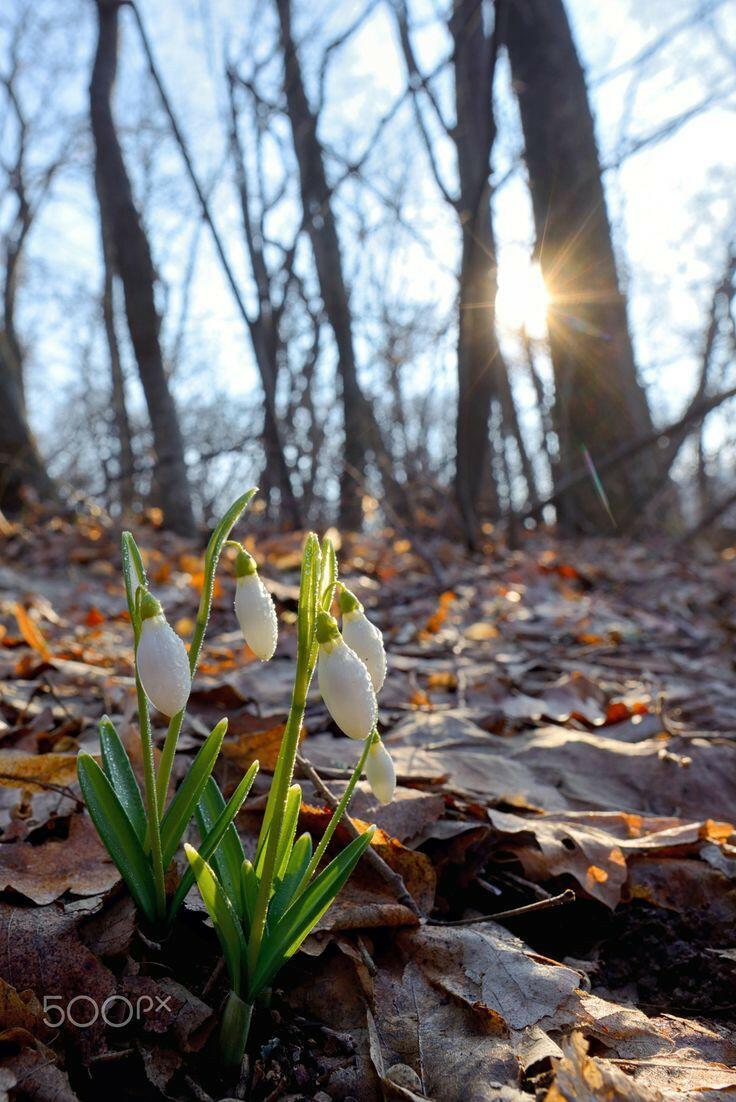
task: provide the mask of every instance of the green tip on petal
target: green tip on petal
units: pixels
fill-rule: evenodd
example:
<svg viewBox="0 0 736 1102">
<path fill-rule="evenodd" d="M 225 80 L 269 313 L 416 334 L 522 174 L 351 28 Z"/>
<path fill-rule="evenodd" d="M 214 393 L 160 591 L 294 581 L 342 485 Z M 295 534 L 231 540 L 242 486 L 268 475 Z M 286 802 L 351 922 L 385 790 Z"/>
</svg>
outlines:
<svg viewBox="0 0 736 1102">
<path fill-rule="evenodd" d="M 348 589 L 342 585 L 338 598 L 340 613 L 344 615 L 355 612 L 362 611 L 363 607 L 355 595 Z"/>
<path fill-rule="evenodd" d="M 338 639 L 340 634 L 336 620 L 328 612 L 320 611 L 317 616 L 316 627 L 316 636 L 318 644 L 325 644 Z"/>
<path fill-rule="evenodd" d="M 140 600 L 140 614 L 141 622 L 163 614 L 162 604 L 147 590 L 142 593 Z"/>
<path fill-rule="evenodd" d="M 249 576 L 257 573 L 257 565 L 253 556 L 245 549 L 241 548 L 238 553 L 235 562 L 235 573 L 237 578 Z"/>
</svg>

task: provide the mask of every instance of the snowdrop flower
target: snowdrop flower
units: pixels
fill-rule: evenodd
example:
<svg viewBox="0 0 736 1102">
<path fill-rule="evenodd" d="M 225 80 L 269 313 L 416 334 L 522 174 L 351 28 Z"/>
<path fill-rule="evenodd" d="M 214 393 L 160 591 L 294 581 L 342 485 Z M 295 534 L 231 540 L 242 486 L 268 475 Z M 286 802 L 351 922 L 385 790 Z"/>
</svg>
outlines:
<svg viewBox="0 0 736 1102">
<path fill-rule="evenodd" d="M 258 574 L 254 558 L 246 551 L 241 549 L 238 554 L 235 566 L 237 578 L 234 608 L 245 642 L 262 661 L 268 661 L 273 655 L 276 647 L 278 630 L 276 612 L 273 600 Z"/>
<path fill-rule="evenodd" d="M 396 785 L 396 776 L 394 764 L 390 755 L 380 738 L 375 738 L 371 745 L 365 764 L 365 774 L 373 793 L 382 804 L 387 804 L 391 802 L 395 793 Z"/>
<path fill-rule="evenodd" d="M 343 587 L 339 595 L 339 605 L 342 616 L 342 635 L 348 647 L 353 650 L 364 663 L 368 670 L 376 694 L 380 691 L 385 681 L 387 664 L 382 634 L 380 630 L 367 619 L 362 605 L 351 591 Z"/>
<path fill-rule="evenodd" d="M 143 591 L 140 607 L 142 625 L 136 655 L 136 663 L 139 677 L 144 690 L 151 704 L 166 716 L 172 717 L 183 709 L 189 696 L 191 679 L 188 655 L 184 643 L 167 622 L 160 603 L 150 593 Z"/>
<path fill-rule="evenodd" d="M 377 702 L 370 676 L 364 662 L 345 643 L 334 618 L 326 612 L 319 612 L 317 619 L 316 634 L 319 645 L 318 679 L 321 695 L 334 721 L 346 735 L 357 740 L 364 740 L 369 736 L 376 722 Z"/>
</svg>

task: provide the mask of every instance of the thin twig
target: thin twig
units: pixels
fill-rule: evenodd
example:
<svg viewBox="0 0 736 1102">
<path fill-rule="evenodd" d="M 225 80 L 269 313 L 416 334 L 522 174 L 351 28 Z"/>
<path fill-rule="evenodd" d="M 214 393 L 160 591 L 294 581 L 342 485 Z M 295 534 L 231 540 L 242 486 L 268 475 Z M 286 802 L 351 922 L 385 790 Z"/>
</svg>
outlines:
<svg viewBox="0 0 736 1102">
<path fill-rule="evenodd" d="M 403 878 L 386 863 L 373 848 L 369 846 L 363 857 L 374 870 L 392 888 L 398 902 L 407 906 L 420 921 L 423 917 L 416 903 L 407 888 Z M 334 810 L 340 802 L 325 784 L 310 761 L 297 752 L 296 761 L 305 777 L 309 779 L 328 805 Z M 353 839 L 359 837 L 361 832 L 357 828 L 347 813 L 342 820 L 342 824 Z"/>
<path fill-rule="evenodd" d="M 427 920 L 428 925 L 449 927 L 476 924 L 492 921 L 496 922 L 504 919 L 513 918 L 567 904 L 576 901 L 576 893 L 571 889 L 567 889 L 560 894 L 527 905 L 490 915 L 485 915 L 464 919 L 447 921 L 436 919 Z"/>
</svg>

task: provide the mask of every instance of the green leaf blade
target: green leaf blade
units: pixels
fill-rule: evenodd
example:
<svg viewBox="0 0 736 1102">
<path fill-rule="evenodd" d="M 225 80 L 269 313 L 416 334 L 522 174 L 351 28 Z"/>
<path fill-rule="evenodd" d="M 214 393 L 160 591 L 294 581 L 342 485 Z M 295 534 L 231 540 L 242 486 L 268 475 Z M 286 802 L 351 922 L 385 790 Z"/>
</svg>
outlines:
<svg viewBox="0 0 736 1102">
<path fill-rule="evenodd" d="M 348 845 L 322 872 L 286 912 L 265 939 L 254 974 L 249 980 L 249 995 L 253 999 L 270 983 L 284 962 L 293 955 L 335 899 L 349 877 L 358 861 L 370 843 L 375 831 L 371 828 Z"/>
<path fill-rule="evenodd" d="M 246 945 L 240 921 L 232 907 L 211 867 L 192 846 L 185 844 L 185 851 L 193 871 L 196 882 L 221 944 L 231 983 L 232 990 L 240 994 L 243 969 L 246 956 Z"/>
<path fill-rule="evenodd" d="M 109 716 L 104 716 L 99 722 L 99 733 L 103 770 L 128 817 L 140 842 L 143 846 L 147 828 L 147 820 L 139 786 L 134 773 L 126 750 Z"/>
<path fill-rule="evenodd" d="M 242 856 L 235 872 L 237 889 L 232 891 L 220 872 L 224 864 L 220 860 L 221 852 L 227 842 L 228 854 L 226 864 L 229 875 L 232 875 L 232 860 L 235 853 L 243 854 L 242 845 L 233 822 L 249 792 L 258 769 L 258 763 L 254 761 L 226 804 L 213 778 L 207 784 L 214 784 L 223 807 L 213 820 L 200 818 L 201 799 L 197 810 L 199 830 L 202 835 L 199 853 L 204 860 L 209 861 L 214 857 L 215 871 L 238 916 L 242 919 L 242 910 L 236 905 L 236 901 L 242 906 L 242 894 L 240 884 Z M 194 883 L 194 874 L 191 866 L 183 876 L 172 901 L 168 921 L 172 921 Z M 210 822 L 210 826 L 205 828 L 205 822 Z M 210 807 L 217 806 L 214 800 Z"/>
<path fill-rule="evenodd" d="M 105 775 L 91 755 L 80 752 L 77 765 L 79 783 L 91 818 L 109 854 L 127 885 L 136 904 L 149 921 L 154 922 L 157 916 L 155 884 L 150 863 L 144 852 L 134 828 Z"/>
<path fill-rule="evenodd" d="M 168 867 L 189 823 L 218 756 L 228 725 L 227 719 L 222 719 L 210 734 L 196 756 L 184 780 L 175 794 L 161 822 L 161 842 L 164 868 Z"/>
<path fill-rule="evenodd" d="M 269 922 L 274 923 L 280 919 L 291 903 L 294 892 L 300 884 L 312 858 L 312 840 L 310 834 L 305 831 L 294 844 L 289 861 L 281 881 L 277 885 L 269 907 Z"/>
<path fill-rule="evenodd" d="M 282 879 L 289 861 L 296 832 L 301 802 L 302 791 L 300 785 L 294 784 L 288 790 L 286 803 L 276 855 L 276 859 L 274 867 L 274 874 L 276 879 Z"/>
</svg>

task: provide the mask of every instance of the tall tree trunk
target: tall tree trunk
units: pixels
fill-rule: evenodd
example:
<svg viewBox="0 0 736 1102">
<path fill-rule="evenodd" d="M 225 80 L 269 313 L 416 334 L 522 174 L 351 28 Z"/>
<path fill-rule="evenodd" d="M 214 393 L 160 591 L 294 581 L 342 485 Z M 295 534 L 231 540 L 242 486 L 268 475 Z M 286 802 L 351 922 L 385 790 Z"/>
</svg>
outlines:
<svg viewBox="0 0 736 1102">
<path fill-rule="evenodd" d="M 291 15 L 291 0 L 275 0 L 279 17 L 284 66 L 284 87 L 299 172 L 302 203 L 326 315 L 335 338 L 344 414 L 344 447 L 340 497 L 341 522 L 347 527 L 358 528 L 362 521 L 362 499 L 366 469 L 366 454 L 369 449 L 375 456 L 389 504 L 406 516 L 408 501 L 406 493 L 393 476 L 391 460 L 372 408 L 359 384 L 354 346 L 349 297 L 344 275 L 339 237 L 324 165 L 323 154 L 317 131 L 317 120 L 308 102 L 299 60 L 292 34 Z"/>
<path fill-rule="evenodd" d="M 90 86 L 91 123 L 96 153 L 95 180 L 101 218 L 113 250 L 116 268 L 123 286 L 127 322 L 151 422 L 156 460 L 155 478 L 166 526 L 181 534 L 193 534 L 195 526 L 184 458 L 184 450 L 176 408 L 167 380 L 159 340 L 159 321 L 154 298 L 154 273 L 149 244 L 136 209 L 112 114 L 112 94 L 117 65 L 118 21 L 119 0 L 96 0 L 99 24 L 99 35 Z"/>
<path fill-rule="evenodd" d="M 0 510 L 12 514 L 21 510 L 29 490 L 43 500 L 56 501 L 56 490 L 38 450 L 27 420 L 25 409 L 18 383 L 22 367 L 21 363 L 12 361 L 12 351 L 4 330 L 0 330 Z"/>
<path fill-rule="evenodd" d="M 496 34 L 489 40 L 483 26 L 482 5 L 475 0 L 455 0 L 450 26 L 454 44 L 456 123 L 453 135 L 456 144 L 460 195 L 456 205 L 463 236 L 459 284 L 458 377 L 458 412 L 456 430 L 456 495 L 468 541 L 474 542 L 478 525 L 477 511 L 485 469 L 490 463 L 488 440 L 491 401 L 499 394 L 499 375 L 507 369 L 501 358 L 495 327 L 496 255 L 491 206 L 490 159 L 496 131 L 492 97 L 496 50 Z M 494 478 L 485 482 L 492 492 L 490 503 L 493 512 L 499 512 Z"/>
<path fill-rule="evenodd" d="M 122 517 L 126 516 L 131 510 L 134 497 L 134 458 L 132 446 L 132 433 L 126 405 L 124 377 L 115 322 L 115 306 L 114 299 L 115 279 L 113 250 L 103 223 L 101 227 L 103 266 L 102 314 L 110 362 L 112 407 L 118 441 L 119 457 L 119 473 L 118 496 Z"/>
<path fill-rule="evenodd" d="M 2 314 L 0 321 L 0 510 L 9 513 L 19 512 L 29 490 L 41 499 L 57 501 L 57 490 L 47 471 L 28 423 L 26 405 L 23 350 L 15 325 L 18 278 L 24 248 L 35 215 L 26 196 L 23 154 L 24 143 L 21 141 L 14 170 L 14 190 L 18 205 L 11 228 L 4 241 L 5 266 L 1 298 Z M 19 112 L 21 128 L 25 125 Z"/>
<path fill-rule="evenodd" d="M 561 448 L 557 477 L 562 480 L 580 465 L 581 448 L 585 446 L 594 460 L 653 427 L 644 391 L 637 378 L 625 300 L 619 286 L 592 117 L 584 77 L 562 0 L 507 0 L 501 9 L 505 14 L 505 32 L 514 86 L 519 102 L 540 262 L 552 303 L 549 316 L 551 354 L 555 380 L 555 427 Z M 591 483 L 582 483 L 562 495 L 558 508 L 559 521 L 572 530 L 611 529 Z M 611 472 L 604 485 L 615 517 L 625 514 L 636 480 L 640 485 L 654 475 L 654 465 L 649 459 L 634 470 L 624 467 Z"/>
</svg>

